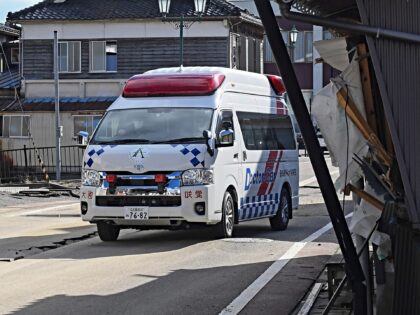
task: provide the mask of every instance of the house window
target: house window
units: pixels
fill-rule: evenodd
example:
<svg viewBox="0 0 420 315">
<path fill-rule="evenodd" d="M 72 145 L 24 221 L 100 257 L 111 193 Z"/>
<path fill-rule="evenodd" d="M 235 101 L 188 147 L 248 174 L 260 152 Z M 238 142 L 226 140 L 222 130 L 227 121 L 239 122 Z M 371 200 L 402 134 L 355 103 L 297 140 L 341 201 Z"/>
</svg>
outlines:
<svg viewBox="0 0 420 315">
<path fill-rule="evenodd" d="M 293 62 L 298 63 L 309 63 L 313 61 L 313 32 L 311 31 L 302 31 L 298 33 L 297 40 L 293 48 L 291 48 L 293 51 Z"/>
<path fill-rule="evenodd" d="M 91 41 L 90 44 L 90 72 L 117 72 L 117 41 Z"/>
<path fill-rule="evenodd" d="M 73 41 L 68 42 L 59 42 L 58 52 L 59 56 L 59 71 L 63 73 L 74 73 L 81 72 L 81 42 Z"/>
<path fill-rule="evenodd" d="M 8 138 L 24 138 L 30 136 L 30 116 L 24 115 L 15 115 L 11 116 L 4 116 L 0 119 L 1 123 L 1 129 L 2 133 L 1 136 Z"/>
<path fill-rule="evenodd" d="M 270 45 L 266 36 L 264 36 L 264 62 L 271 63 L 275 62 L 272 50 Z"/>
<path fill-rule="evenodd" d="M 92 135 L 94 131 L 102 116 L 100 115 L 76 115 L 78 116 L 74 116 L 74 133 L 75 137 L 80 131 L 85 131 L 89 133 L 89 135 Z"/>
<path fill-rule="evenodd" d="M 19 48 L 11 48 L 11 63 L 14 64 L 19 64 L 20 59 Z"/>
<path fill-rule="evenodd" d="M 240 67 L 244 67 L 244 52 L 246 58 L 246 52 L 245 47 L 241 47 L 243 46 L 245 42 L 244 43 L 243 39 L 247 40 L 246 39 L 237 34 L 231 34 L 231 68 L 235 69 L 239 69 L 246 70 L 245 68 L 243 69 Z"/>
<path fill-rule="evenodd" d="M 304 63 L 302 62 L 311 63 L 313 60 L 313 31 L 302 31 L 298 33 L 297 40 L 293 47 L 290 45 L 290 41 L 289 31 L 281 31 L 282 36 L 285 43 L 288 49 L 293 62 L 298 63 Z M 273 54 L 270 46 L 268 42 L 267 38 L 265 38 L 265 45 L 264 62 L 275 62 Z"/>
</svg>

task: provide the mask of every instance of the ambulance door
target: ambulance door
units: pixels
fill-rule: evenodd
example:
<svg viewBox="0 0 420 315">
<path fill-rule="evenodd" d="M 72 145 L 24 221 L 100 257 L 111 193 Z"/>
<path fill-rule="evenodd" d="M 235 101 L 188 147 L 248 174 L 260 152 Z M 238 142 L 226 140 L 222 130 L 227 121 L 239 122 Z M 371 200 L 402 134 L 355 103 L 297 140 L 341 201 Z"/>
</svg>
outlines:
<svg viewBox="0 0 420 315">
<path fill-rule="evenodd" d="M 240 174 L 239 170 L 240 166 L 239 156 L 240 150 L 240 143 L 238 133 L 239 127 L 237 121 L 234 117 L 232 109 L 221 109 L 219 113 L 216 127 L 217 149 L 215 176 L 215 183 L 217 181 L 218 193 L 222 199 L 225 191 L 229 185 L 233 185 L 234 187 L 238 188 L 241 183 Z M 225 145 L 220 144 L 219 134 L 225 129 L 230 129 L 234 131 L 233 138 L 233 143 Z"/>
</svg>

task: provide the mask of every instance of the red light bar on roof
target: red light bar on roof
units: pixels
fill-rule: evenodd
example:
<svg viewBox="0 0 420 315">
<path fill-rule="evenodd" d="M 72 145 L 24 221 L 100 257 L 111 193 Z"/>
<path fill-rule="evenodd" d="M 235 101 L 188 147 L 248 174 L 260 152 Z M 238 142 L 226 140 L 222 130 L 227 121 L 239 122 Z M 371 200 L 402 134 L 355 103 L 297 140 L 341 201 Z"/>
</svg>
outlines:
<svg viewBox="0 0 420 315">
<path fill-rule="evenodd" d="M 221 85 L 226 77 L 223 74 L 219 73 L 187 74 L 177 73 L 175 74 L 148 74 L 135 76 L 129 79 L 124 88 L 123 93 L 123 97 L 165 96 L 191 96 L 212 95 Z"/>
<path fill-rule="evenodd" d="M 267 77 L 270 83 L 276 94 L 280 95 L 286 92 L 286 88 L 285 87 L 282 79 L 280 76 L 272 75 L 267 75 Z"/>
</svg>

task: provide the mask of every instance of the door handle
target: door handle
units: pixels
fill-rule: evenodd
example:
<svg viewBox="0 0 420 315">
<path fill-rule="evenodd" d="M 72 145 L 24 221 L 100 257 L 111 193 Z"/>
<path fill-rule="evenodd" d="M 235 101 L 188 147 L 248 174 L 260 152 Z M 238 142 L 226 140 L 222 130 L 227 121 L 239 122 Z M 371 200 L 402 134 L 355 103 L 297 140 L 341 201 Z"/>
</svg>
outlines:
<svg viewBox="0 0 420 315">
<path fill-rule="evenodd" d="M 246 151 L 243 151 L 243 159 L 244 161 L 247 160 L 247 155 Z"/>
<path fill-rule="evenodd" d="M 240 154 L 236 153 L 233 155 L 234 160 L 235 159 L 238 159 L 238 155 Z"/>
</svg>

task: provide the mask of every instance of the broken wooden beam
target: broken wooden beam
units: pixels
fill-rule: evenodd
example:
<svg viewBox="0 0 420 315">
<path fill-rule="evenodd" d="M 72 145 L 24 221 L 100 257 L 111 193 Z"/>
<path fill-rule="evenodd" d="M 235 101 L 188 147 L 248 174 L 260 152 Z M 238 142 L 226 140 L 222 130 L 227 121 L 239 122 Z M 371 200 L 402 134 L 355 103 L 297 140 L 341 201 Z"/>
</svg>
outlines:
<svg viewBox="0 0 420 315">
<path fill-rule="evenodd" d="M 385 166 L 390 167 L 392 163 L 393 159 L 388 153 L 382 144 L 375 132 L 374 132 L 361 114 L 356 105 L 352 99 L 345 90 L 346 89 L 342 88 L 337 92 L 337 98 L 340 105 L 345 111 L 347 115 L 355 125 L 361 133 L 365 139 L 366 139 L 376 152 L 378 157 Z"/>
</svg>

